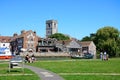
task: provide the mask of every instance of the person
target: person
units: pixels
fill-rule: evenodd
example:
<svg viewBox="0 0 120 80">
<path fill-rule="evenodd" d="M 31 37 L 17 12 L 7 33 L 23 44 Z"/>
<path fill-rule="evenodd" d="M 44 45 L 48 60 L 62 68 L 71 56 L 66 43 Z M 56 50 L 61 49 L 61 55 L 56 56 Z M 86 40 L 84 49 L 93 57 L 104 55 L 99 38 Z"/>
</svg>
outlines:
<svg viewBox="0 0 120 80">
<path fill-rule="evenodd" d="M 104 55 L 104 60 L 107 60 L 107 54 L 105 50 Z"/>
<path fill-rule="evenodd" d="M 100 52 L 100 59 L 103 60 L 103 52 Z"/>
<path fill-rule="evenodd" d="M 29 56 L 30 55 L 26 55 L 25 58 L 25 63 L 28 62 L 30 63 Z"/>
<path fill-rule="evenodd" d="M 108 60 L 109 56 L 107 53 L 106 58 L 107 56 L 106 60 Z"/>
<path fill-rule="evenodd" d="M 35 58 L 34 53 L 31 57 L 33 63 L 35 60 Z"/>
</svg>

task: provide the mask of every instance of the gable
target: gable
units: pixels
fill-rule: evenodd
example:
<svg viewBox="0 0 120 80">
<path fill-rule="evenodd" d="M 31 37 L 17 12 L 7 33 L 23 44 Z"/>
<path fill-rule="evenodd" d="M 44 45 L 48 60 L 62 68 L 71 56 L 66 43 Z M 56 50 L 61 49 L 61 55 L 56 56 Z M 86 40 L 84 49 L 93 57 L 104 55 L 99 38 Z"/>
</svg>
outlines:
<svg viewBox="0 0 120 80">
<path fill-rule="evenodd" d="M 29 37 L 35 38 L 34 34 L 32 33 L 34 32 L 30 32 L 27 34 L 27 38 L 31 38 Z"/>
<path fill-rule="evenodd" d="M 65 46 L 68 48 L 81 48 L 81 45 L 74 40 L 73 40 L 67 45 Z"/>
<path fill-rule="evenodd" d="M 96 48 L 95 44 L 92 42 L 91 42 L 89 46 Z"/>
</svg>

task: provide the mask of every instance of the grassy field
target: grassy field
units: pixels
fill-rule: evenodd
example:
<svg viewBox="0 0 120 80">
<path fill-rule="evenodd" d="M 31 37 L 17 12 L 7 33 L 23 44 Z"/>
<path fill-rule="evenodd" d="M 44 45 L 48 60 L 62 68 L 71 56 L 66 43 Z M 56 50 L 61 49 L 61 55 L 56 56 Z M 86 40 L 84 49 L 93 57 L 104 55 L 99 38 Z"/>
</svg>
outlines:
<svg viewBox="0 0 120 80">
<path fill-rule="evenodd" d="M 10 73 L 8 70 L 8 63 L 4 63 L 0 62 L 0 80 L 40 80 L 38 76 L 33 72 L 28 69 L 24 69 L 24 74 L 21 69 L 12 69 Z"/>
<path fill-rule="evenodd" d="M 49 70 L 56 73 L 61 76 L 66 80 L 119 80 L 120 78 L 120 58 L 115 58 L 117 59 L 113 58 L 115 59 L 109 59 L 109 61 L 103 61 L 96 59 L 98 60 L 93 60 L 85 59 L 87 60 L 82 59 L 78 59 L 62 60 L 43 60 L 37 61 L 33 63 L 26 63 L 29 65 L 35 66 Z M 0 61 L 0 80 L 40 80 L 38 76 L 33 72 L 28 69 L 25 69 L 24 73 L 20 72 L 22 71 L 18 69 L 16 70 L 12 70 L 9 74 L 8 69 L 8 63 L 3 63 L 3 62 L 1 63 Z"/>
<path fill-rule="evenodd" d="M 33 63 L 29 65 L 35 66 L 49 70 L 58 74 L 64 78 L 66 80 L 119 80 L 120 78 L 120 59 L 118 58 L 114 59 L 110 59 L 109 61 L 93 60 L 77 60 L 79 59 L 73 60 L 54 60 L 38 61 L 34 63 Z"/>
</svg>

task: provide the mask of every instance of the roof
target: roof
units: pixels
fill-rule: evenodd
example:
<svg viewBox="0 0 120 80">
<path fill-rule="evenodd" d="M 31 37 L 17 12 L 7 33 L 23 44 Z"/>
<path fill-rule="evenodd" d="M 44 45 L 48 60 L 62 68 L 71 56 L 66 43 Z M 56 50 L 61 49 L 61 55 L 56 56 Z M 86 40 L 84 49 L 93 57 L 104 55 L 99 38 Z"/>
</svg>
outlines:
<svg viewBox="0 0 120 80">
<path fill-rule="evenodd" d="M 25 31 L 26 30 L 22 30 L 20 35 L 14 36 L 12 40 L 13 41 L 17 39 L 18 38 L 23 38 L 28 34 L 32 32 L 32 33 L 36 34 L 36 32 L 31 30 Z M 41 37 L 39 37 L 36 35 L 39 39 Z"/>
<path fill-rule="evenodd" d="M 81 48 L 81 46 L 78 41 L 74 40 L 66 40 L 64 41 L 59 41 L 58 43 L 63 45 L 69 48 Z"/>
<path fill-rule="evenodd" d="M 0 42 L 10 42 L 12 38 L 11 36 L 0 36 Z"/>
<path fill-rule="evenodd" d="M 81 47 L 84 47 L 89 46 L 92 42 L 93 44 L 93 41 L 83 41 L 79 43 L 83 46 Z"/>
<path fill-rule="evenodd" d="M 61 40 L 56 43 L 58 43 L 66 46 L 67 45 L 73 40 Z"/>
</svg>

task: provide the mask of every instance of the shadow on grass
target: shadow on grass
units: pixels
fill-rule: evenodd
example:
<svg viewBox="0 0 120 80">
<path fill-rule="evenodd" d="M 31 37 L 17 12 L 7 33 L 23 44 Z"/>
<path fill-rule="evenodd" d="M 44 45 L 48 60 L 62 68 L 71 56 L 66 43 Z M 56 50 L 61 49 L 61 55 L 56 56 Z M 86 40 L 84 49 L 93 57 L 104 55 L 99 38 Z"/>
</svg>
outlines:
<svg viewBox="0 0 120 80">
<path fill-rule="evenodd" d="M 14 70 L 9 70 L 11 71 L 7 70 L 6 73 L 24 73 L 24 71 L 20 70 L 12 69 Z"/>
</svg>

